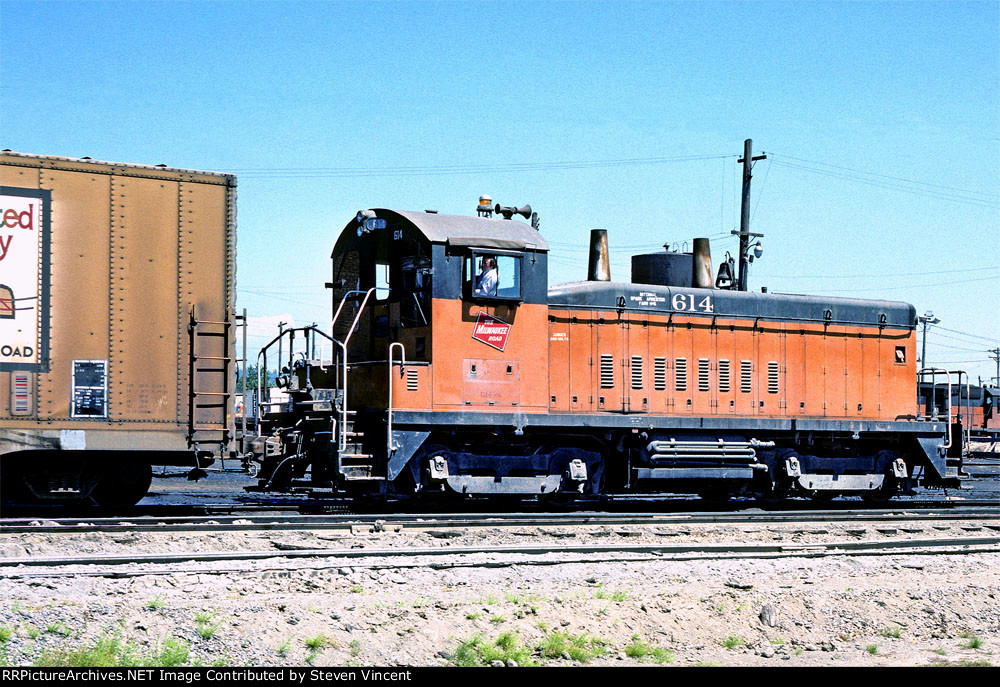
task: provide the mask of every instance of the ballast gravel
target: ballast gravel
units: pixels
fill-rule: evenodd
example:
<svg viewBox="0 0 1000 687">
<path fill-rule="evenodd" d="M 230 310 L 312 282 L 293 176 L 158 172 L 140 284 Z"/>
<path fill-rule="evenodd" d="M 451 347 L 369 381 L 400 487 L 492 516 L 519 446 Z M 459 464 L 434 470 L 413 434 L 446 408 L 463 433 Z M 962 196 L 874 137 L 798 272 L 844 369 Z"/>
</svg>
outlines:
<svg viewBox="0 0 1000 687">
<path fill-rule="evenodd" d="M 0 628 L 4 629 L 3 657 L 8 665 L 31 665 L 56 652 L 93 644 L 102 636 L 116 636 L 150 652 L 172 637 L 189 645 L 189 663 L 262 666 L 297 665 L 454 665 L 470 655 L 458 650 L 476 637 L 489 644 L 505 633 L 527 649 L 524 661 L 552 665 L 701 665 L 756 666 L 1000 664 L 1000 553 L 677 561 L 654 560 L 536 565 L 508 564 L 499 556 L 492 567 L 370 569 L 340 561 L 272 559 L 264 570 L 219 571 L 217 566 L 121 577 L 72 575 L 68 570 L 52 577 L 11 577 L 0 573 Z M 460 532 L 228 532 L 194 535 L 167 533 L 0 534 L 0 557 L 136 552 L 273 550 L 277 558 L 288 547 L 328 548 L 453 547 L 473 544 L 670 541 L 810 542 L 835 540 L 951 536 L 977 524 L 915 522 L 911 525 L 686 526 L 489 529 Z M 556 635 L 585 640 L 592 651 L 548 655 L 539 648 Z M 493 659 L 484 664 L 509 667 L 518 661 Z"/>
</svg>

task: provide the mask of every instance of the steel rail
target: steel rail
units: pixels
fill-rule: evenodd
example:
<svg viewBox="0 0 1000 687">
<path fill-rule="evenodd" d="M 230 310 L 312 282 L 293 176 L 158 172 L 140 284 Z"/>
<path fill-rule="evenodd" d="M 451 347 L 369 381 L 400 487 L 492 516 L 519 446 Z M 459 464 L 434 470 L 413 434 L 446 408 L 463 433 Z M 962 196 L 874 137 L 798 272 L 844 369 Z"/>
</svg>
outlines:
<svg viewBox="0 0 1000 687">
<path fill-rule="evenodd" d="M 898 522 L 955 521 L 1000 522 L 1000 508 L 972 508 L 959 511 L 951 509 L 944 511 L 894 509 L 879 511 L 805 511 L 786 513 L 708 513 L 686 514 L 642 513 L 621 514 L 600 512 L 531 514 L 508 513 L 452 514 L 309 515 L 162 517 L 142 522 L 127 518 L 59 519 L 21 519 L 0 521 L 0 534 L 124 532 L 190 532 L 286 530 L 368 529 L 376 532 L 388 529 L 429 529 L 585 526 L 644 526 L 703 524 L 865 524 Z M 999 523 L 984 527 L 1000 529 Z"/>
<path fill-rule="evenodd" d="M 0 578 L 31 576 L 33 568 L 65 568 L 71 566 L 94 566 L 153 565 L 177 563 L 213 563 L 235 561 L 249 562 L 262 560 L 319 558 L 340 561 L 371 558 L 388 560 L 409 559 L 402 564 L 394 563 L 382 567 L 481 567 L 485 565 L 562 564 L 569 562 L 553 557 L 562 554 L 583 555 L 584 559 L 570 562 L 610 562 L 634 560 L 619 558 L 627 553 L 651 556 L 651 560 L 679 560 L 732 557 L 754 558 L 889 555 L 1000 553 L 1000 537 L 950 537 L 899 541 L 842 541 L 806 544 L 638 544 L 592 545 L 499 545 L 493 546 L 369 549 L 311 549 L 294 551 L 196 552 L 157 554 L 98 555 L 65 557 L 16 557 L 0 559 Z M 465 557 L 477 555 L 503 556 L 518 555 L 525 557 L 514 562 L 491 560 L 484 561 L 426 562 L 413 560 L 419 558 Z M 123 571 L 89 571 L 90 575 L 119 576 Z M 61 575 L 88 574 L 87 569 L 80 571 L 63 571 Z M 145 576 L 156 570 L 131 571 Z M 239 572 L 231 569 L 218 572 Z"/>
</svg>

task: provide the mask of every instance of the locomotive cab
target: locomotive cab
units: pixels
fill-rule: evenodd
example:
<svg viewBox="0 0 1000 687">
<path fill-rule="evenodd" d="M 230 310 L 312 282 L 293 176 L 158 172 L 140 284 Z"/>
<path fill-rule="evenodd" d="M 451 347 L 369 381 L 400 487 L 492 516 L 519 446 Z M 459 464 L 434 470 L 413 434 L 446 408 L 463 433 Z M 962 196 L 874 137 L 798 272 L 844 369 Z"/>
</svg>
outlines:
<svg viewBox="0 0 1000 687">
<path fill-rule="evenodd" d="M 303 355 L 292 355 L 296 332 L 286 330 L 292 405 L 274 408 L 263 430 L 278 435 L 270 440 L 274 456 L 263 456 L 265 442 L 257 442 L 263 488 L 286 488 L 311 468 L 310 485 L 384 492 L 402 475 L 412 489 L 423 481 L 420 467 L 410 466 L 411 458 L 433 432 L 415 430 L 406 415 L 433 413 L 438 423 L 452 424 L 448 417 L 482 411 L 477 423 L 490 424 L 489 411 L 497 409 L 540 412 L 546 409 L 547 356 L 536 342 L 546 334 L 547 246 L 535 228 L 518 221 L 377 209 L 360 211 L 343 231 L 332 252 L 332 321 L 328 332 L 305 332 L 306 344 L 319 333 L 319 342 Z M 497 472 L 475 464 L 468 472 L 495 479 Z M 524 378 L 536 380 L 534 392 L 522 392 Z M 320 401 L 330 400 L 323 432 L 316 424 L 328 406 Z M 469 473 L 461 479 L 485 477 Z"/>
</svg>

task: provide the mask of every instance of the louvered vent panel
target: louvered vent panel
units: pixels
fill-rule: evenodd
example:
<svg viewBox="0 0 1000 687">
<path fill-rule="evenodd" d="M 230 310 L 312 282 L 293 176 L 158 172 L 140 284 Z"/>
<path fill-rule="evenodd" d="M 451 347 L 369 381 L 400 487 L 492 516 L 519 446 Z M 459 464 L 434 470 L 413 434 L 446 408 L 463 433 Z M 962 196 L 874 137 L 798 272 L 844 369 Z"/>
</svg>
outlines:
<svg viewBox="0 0 1000 687">
<path fill-rule="evenodd" d="M 779 390 L 779 367 L 777 361 L 768 361 L 768 392 L 772 394 L 777 394 Z"/>
<path fill-rule="evenodd" d="M 698 360 L 698 387 L 699 391 L 706 392 L 710 390 L 710 384 L 709 380 L 710 370 L 710 364 L 709 360 L 704 358 Z"/>
<path fill-rule="evenodd" d="M 719 393 L 730 393 L 730 360 L 719 360 Z"/>
<path fill-rule="evenodd" d="M 741 370 L 740 390 L 744 393 L 751 393 L 752 389 L 752 361 L 743 360 L 740 364 Z"/>
<path fill-rule="evenodd" d="M 407 391 L 417 391 L 419 387 L 418 384 L 418 370 L 414 369 L 410 369 L 406 371 L 406 385 Z"/>
<path fill-rule="evenodd" d="M 654 389 L 660 391 L 666 390 L 666 359 L 662 357 L 656 357 L 654 360 L 654 368 L 653 372 L 654 376 Z"/>
<path fill-rule="evenodd" d="M 642 389 L 644 386 L 644 373 L 643 366 L 644 362 L 642 356 L 632 356 L 631 361 L 631 385 L 633 389 Z"/>
<path fill-rule="evenodd" d="M 614 388 L 614 360 L 613 355 L 605 354 L 600 355 L 600 384 L 601 388 Z"/>
<path fill-rule="evenodd" d="M 687 391 L 687 360 L 684 358 L 677 358 L 675 361 L 675 391 Z"/>
</svg>

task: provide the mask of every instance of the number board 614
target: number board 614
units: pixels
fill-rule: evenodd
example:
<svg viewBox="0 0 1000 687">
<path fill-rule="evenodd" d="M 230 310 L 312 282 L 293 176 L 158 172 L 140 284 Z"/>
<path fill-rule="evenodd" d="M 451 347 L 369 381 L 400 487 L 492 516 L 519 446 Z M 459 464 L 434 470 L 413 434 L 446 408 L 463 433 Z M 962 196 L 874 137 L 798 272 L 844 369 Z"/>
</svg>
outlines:
<svg viewBox="0 0 1000 687">
<path fill-rule="evenodd" d="M 671 303 L 674 311 L 691 312 L 714 313 L 714 307 L 711 296 L 705 296 L 700 300 L 693 294 L 688 294 L 678 293 L 673 295 Z"/>
</svg>

